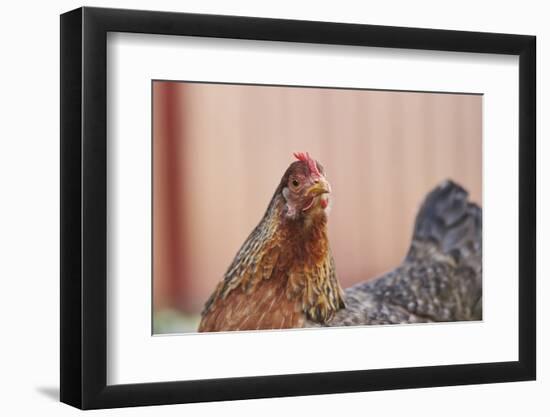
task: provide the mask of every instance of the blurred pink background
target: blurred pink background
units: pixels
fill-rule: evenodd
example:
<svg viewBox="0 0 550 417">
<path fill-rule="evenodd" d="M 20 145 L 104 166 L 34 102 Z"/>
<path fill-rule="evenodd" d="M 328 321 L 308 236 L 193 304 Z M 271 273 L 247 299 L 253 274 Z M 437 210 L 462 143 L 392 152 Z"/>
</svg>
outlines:
<svg viewBox="0 0 550 417">
<path fill-rule="evenodd" d="M 153 85 L 153 187 L 153 229 L 154 241 L 153 258 L 154 310 L 172 309 L 190 314 L 198 313 L 244 241 L 261 218 L 283 173 L 293 160 L 292 152 L 307 151 L 324 165 L 333 190 L 329 227 L 330 239 L 339 279 L 343 287 L 378 276 L 399 264 L 406 253 L 410 241 L 415 214 L 426 193 L 443 179 L 453 179 L 469 190 L 474 201 L 481 205 L 482 173 L 482 96 L 471 95 L 234 85 L 155 81 Z"/>
</svg>

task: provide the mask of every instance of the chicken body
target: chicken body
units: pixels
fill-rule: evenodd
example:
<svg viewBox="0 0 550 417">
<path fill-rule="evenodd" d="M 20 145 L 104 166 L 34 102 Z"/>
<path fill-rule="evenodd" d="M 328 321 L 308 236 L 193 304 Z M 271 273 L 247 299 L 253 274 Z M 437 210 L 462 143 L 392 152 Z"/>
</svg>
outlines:
<svg viewBox="0 0 550 417">
<path fill-rule="evenodd" d="M 412 243 L 406 258 L 398 268 L 376 279 L 361 283 L 346 289 L 345 294 L 346 308 L 339 311 L 328 325 L 337 326 L 478 320 L 482 320 L 482 210 L 475 204 L 468 201 L 468 194 L 463 188 L 450 181 L 445 181 L 428 194 L 417 216 Z M 318 326 L 318 323 L 308 322 L 305 326 Z"/>
<path fill-rule="evenodd" d="M 376 279 L 358 284 L 343 292 L 338 282 L 327 234 L 327 196 L 330 191 L 322 166 L 301 153 L 302 158 L 291 165 L 283 177 L 262 220 L 244 243 L 224 277 L 206 304 L 198 331 L 218 331 L 409 323 L 445 321 L 480 320 L 482 316 L 481 301 L 482 290 L 481 279 L 481 208 L 468 201 L 467 191 L 451 181 L 445 181 L 428 194 L 417 216 L 410 249 L 402 264 L 391 272 Z M 300 183 L 300 189 L 293 190 L 296 177 Z"/>
</svg>

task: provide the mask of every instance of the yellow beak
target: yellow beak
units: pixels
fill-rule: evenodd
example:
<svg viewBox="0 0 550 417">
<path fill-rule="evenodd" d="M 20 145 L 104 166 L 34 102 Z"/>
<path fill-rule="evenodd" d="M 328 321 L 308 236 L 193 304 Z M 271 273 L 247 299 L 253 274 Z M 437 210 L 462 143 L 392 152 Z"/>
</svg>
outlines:
<svg viewBox="0 0 550 417">
<path fill-rule="evenodd" d="M 315 196 L 331 192 L 331 188 L 330 185 L 327 180 L 323 177 L 321 177 L 316 181 L 314 185 L 310 187 L 307 191 L 307 195 L 312 197 Z"/>
</svg>

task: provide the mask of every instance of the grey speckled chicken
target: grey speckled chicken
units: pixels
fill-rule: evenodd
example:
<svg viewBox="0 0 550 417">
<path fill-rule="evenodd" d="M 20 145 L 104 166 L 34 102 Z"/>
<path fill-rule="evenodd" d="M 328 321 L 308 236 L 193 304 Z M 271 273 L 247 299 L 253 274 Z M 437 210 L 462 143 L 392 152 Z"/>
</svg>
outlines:
<svg viewBox="0 0 550 417">
<path fill-rule="evenodd" d="M 356 285 L 345 290 L 345 308 L 338 311 L 330 322 L 323 325 L 335 326 L 478 320 L 482 320 L 482 210 L 475 204 L 468 201 L 468 194 L 463 188 L 450 181 L 446 181 L 433 190 L 426 198 L 417 216 L 412 243 L 407 256 L 399 267 L 391 272 L 376 279 Z M 309 326 L 319 326 L 319 324 L 310 322 Z"/>
</svg>

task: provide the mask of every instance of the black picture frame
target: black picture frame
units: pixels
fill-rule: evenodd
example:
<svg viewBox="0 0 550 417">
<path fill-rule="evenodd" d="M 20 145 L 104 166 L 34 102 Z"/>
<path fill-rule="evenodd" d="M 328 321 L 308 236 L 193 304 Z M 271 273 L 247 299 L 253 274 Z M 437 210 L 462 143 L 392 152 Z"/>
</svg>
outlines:
<svg viewBox="0 0 550 417">
<path fill-rule="evenodd" d="M 535 117 L 536 99 L 536 40 L 533 36 L 303 21 L 258 18 L 96 8 L 84 7 L 61 15 L 61 305 L 60 311 L 61 329 L 61 401 L 79 408 L 86 409 L 290 396 L 532 380 L 536 377 L 536 167 Z M 106 38 L 108 32 L 121 32 L 329 44 L 515 55 L 519 57 L 519 294 L 519 361 L 506 362 L 266 376 L 122 385 L 106 385 L 107 367 L 107 267 L 107 183 Z"/>
</svg>

